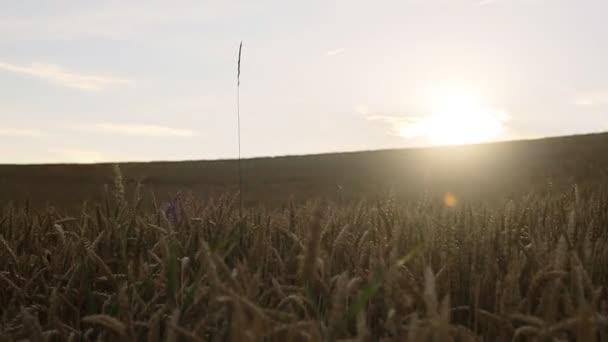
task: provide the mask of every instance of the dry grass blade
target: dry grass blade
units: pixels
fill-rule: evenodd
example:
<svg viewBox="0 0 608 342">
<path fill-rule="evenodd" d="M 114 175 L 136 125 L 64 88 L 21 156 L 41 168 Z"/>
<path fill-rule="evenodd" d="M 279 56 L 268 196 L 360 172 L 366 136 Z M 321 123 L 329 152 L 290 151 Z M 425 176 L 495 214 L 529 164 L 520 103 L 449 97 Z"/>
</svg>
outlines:
<svg viewBox="0 0 608 342">
<path fill-rule="evenodd" d="M 179 327 L 180 314 L 180 310 L 176 308 L 171 315 L 169 320 L 168 325 L 170 328 L 167 335 L 167 342 L 177 342 L 179 339 L 178 334 L 182 333 Z"/>
<path fill-rule="evenodd" d="M 161 323 L 163 315 L 166 311 L 166 307 L 164 306 L 154 313 L 148 323 L 147 341 L 152 342 L 161 342 Z"/>
<path fill-rule="evenodd" d="M 15 267 L 18 267 L 18 259 L 16 255 L 3 236 L 0 233 L 0 242 L 4 247 L 11 257 L 13 263 Z"/>
<path fill-rule="evenodd" d="M 1 279 L 18 293 L 22 295 L 23 295 L 22 289 L 18 286 L 12 281 L 2 273 L 0 273 L 0 279 Z"/>
<path fill-rule="evenodd" d="M 90 315 L 82 318 L 82 322 L 100 327 L 105 329 L 120 337 L 121 338 L 125 338 L 127 331 L 126 325 L 115 318 L 107 315 L 101 314 L 94 315 Z"/>
<path fill-rule="evenodd" d="M 116 279 L 113 273 L 109 267 L 92 249 L 88 249 L 87 251 L 89 256 L 100 268 L 103 272 L 108 278 L 114 286 L 117 290 L 118 288 L 118 284 Z"/>
<path fill-rule="evenodd" d="M 315 267 L 317 263 L 317 258 L 319 254 L 321 234 L 322 234 L 321 217 L 321 208 L 317 207 L 312 215 L 312 220 L 309 229 L 309 235 L 307 243 L 301 270 L 301 275 L 302 279 L 308 282 L 313 282 L 315 279 Z"/>
<path fill-rule="evenodd" d="M 423 296 L 426 308 L 426 313 L 428 317 L 433 318 L 437 315 L 438 302 L 435 284 L 435 277 L 431 268 L 427 266 L 424 271 L 424 292 Z"/>
<path fill-rule="evenodd" d="M 39 323 L 38 318 L 29 313 L 29 311 L 23 308 L 21 312 L 23 324 L 25 331 L 28 335 L 32 341 L 45 341 L 42 330 Z"/>
<path fill-rule="evenodd" d="M 539 328 L 545 326 L 545 321 L 542 319 L 534 316 L 516 313 L 515 314 L 511 314 L 510 313 L 509 318 L 514 321 L 527 324 Z"/>
<path fill-rule="evenodd" d="M 534 327 L 524 326 L 515 330 L 515 332 L 512 339 L 513 342 L 521 340 L 520 339 L 520 337 L 537 336 L 540 334 L 540 329 Z"/>
</svg>

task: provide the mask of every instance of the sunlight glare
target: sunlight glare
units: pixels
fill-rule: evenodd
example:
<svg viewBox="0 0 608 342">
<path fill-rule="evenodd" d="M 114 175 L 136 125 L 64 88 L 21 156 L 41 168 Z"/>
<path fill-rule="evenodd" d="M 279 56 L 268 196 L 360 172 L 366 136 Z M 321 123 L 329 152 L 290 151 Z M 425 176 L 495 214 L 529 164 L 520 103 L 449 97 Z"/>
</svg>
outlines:
<svg viewBox="0 0 608 342">
<path fill-rule="evenodd" d="M 433 145 L 452 145 L 485 142 L 499 137 L 504 130 L 503 123 L 507 118 L 504 112 L 488 106 L 483 103 L 479 91 L 473 88 L 460 85 L 436 88 L 431 92 L 430 103 L 430 114 L 413 124 L 403 125 L 399 128 L 399 134 L 404 137 L 425 136 Z"/>
</svg>

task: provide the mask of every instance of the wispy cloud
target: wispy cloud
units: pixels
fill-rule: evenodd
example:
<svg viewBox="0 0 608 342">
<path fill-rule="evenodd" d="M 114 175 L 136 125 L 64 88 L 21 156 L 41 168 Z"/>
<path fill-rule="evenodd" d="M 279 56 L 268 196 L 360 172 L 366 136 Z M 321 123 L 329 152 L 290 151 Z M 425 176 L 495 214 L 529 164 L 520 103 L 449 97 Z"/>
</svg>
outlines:
<svg viewBox="0 0 608 342">
<path fill-rule="evenodd" d="M 422 131 L 417 128 L 417 126 L 422 119 L 421 117 L 413 116 L 385 115 L 371 115 L 367 116 L 367 120 L 372 121 L 383 123 L 389 125 L 390 129 L 390 134 L 399 136 L 403 136 L 407 138 L 416 137 L 422 135 Z M 411 131 L 411 134 L 404 134 L 406 132 Z"/>
<path fill-rule="evenodd" d="M 88 91 L 97 91 L 116 86 L 130 86 L 134 84 L 134 80 L 99 75 L 89 74 L 80 74 L 58 65 L 39 63 L 33 63 L 29 65 L 20 65 L 8 63 L 0 61 L 0 70 L 3 71 L 16 73 L 44 79 L 63 86 Z"/>
<path fill-rule="evenodd" d="M 124 124 L 104 122 L 103 123 L 99 123 L 87 125 L 83 125 L 76 127 L 79 130 L 94 132 L 125 135 L 132 136 L 161 137 L 168 137 L 189 138 L 195 136 L 196 132 L 187 129 L 175 128 L 157 125 L 145 124 Z"/>
<path fill-rule="evenodd" d="M 29 138 L 38 138 L 47 136 L 47 133 L 43 131 L 35 129 L 24 128 L 6 127 L 0 127 L 0 137 L 5 137 L 16 138 L 20 137 Z"/>
<path fill-rule="evenodd" d="M 499 0 L 480 0 L 482 1 L 478 1 L 477 4 L 479 6 L 484 6 L 492 4 L 498 1 Z"/>
<path fill-rule="evenodd" d="M 345 50 L 344 48 L 337 48 L 325 52 L 325 56 L 328 57 L 336 56 L 337 55 L 341 54 L 346 51 Z"/>
<path fill-rule="evenodd" d="M 601 90 L 594 91 L 584 94 L 580 95 L 573 100 L 574 105 L 582 107 L 595 107 L 604 105 L 608 105 L 608 89 L 603 89 Z"/>
</svg>

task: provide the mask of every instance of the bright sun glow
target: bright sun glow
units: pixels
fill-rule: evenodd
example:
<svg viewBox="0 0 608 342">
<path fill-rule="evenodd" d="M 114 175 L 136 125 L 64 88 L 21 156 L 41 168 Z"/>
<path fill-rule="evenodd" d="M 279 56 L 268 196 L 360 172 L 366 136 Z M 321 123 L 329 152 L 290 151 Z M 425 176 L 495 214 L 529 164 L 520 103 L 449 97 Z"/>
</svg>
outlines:
<svg viewBox="0 0 608 342">
<path fill-rule="evenodd" d="M 490 141 L 499 137 L 504 130 L 503 123 L 507 118 L 504 112 L 483 104 L 479 91 L 465 86 L 448 86 L 434 89 L 431 93 L 430 100 L 430 114 L 412 123 L 403 124 L 399 128 L 399 135 L 409 138 L 422 136 L 428 139 L 430 143 L 438 145 L 449 145 L 475 143 Z"/>
</svg>

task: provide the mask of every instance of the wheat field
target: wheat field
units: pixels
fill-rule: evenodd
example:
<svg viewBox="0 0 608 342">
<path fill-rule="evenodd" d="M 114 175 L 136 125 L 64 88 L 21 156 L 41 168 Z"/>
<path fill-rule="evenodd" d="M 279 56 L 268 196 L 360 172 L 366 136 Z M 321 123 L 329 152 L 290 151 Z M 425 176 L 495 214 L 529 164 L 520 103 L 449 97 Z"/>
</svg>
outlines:
<svg viewBox="0 0 608 342">
<path fill-rule="evenodd" d="M 78 214 L 69 216 L 56 209 L 35 210 L 27 206 L 8 205 L 0 215 L 0 341 L 68 341 L 608 341 L 608 183 L 582 188 L 573 184 L 570 190 L 527 196 L 495 206 L 466 202 L 448 203 L 441 197 L 430 195 L 413 200 L 399 200 L 389 194 L 380 201 L 345 202 L 321 200 L 299 204 L 291 203 L 279 209 L 248 207 L 241 218 L 234 194 L 203 202 L 191 196 L 181 196 L 165 203 L 146 202 L 142 189 L 126 191 L 119 167 L 114 168 L 114 185 L 108 188 L 102 202 L 91 205 L 83 204 Z"/>
</svg>

